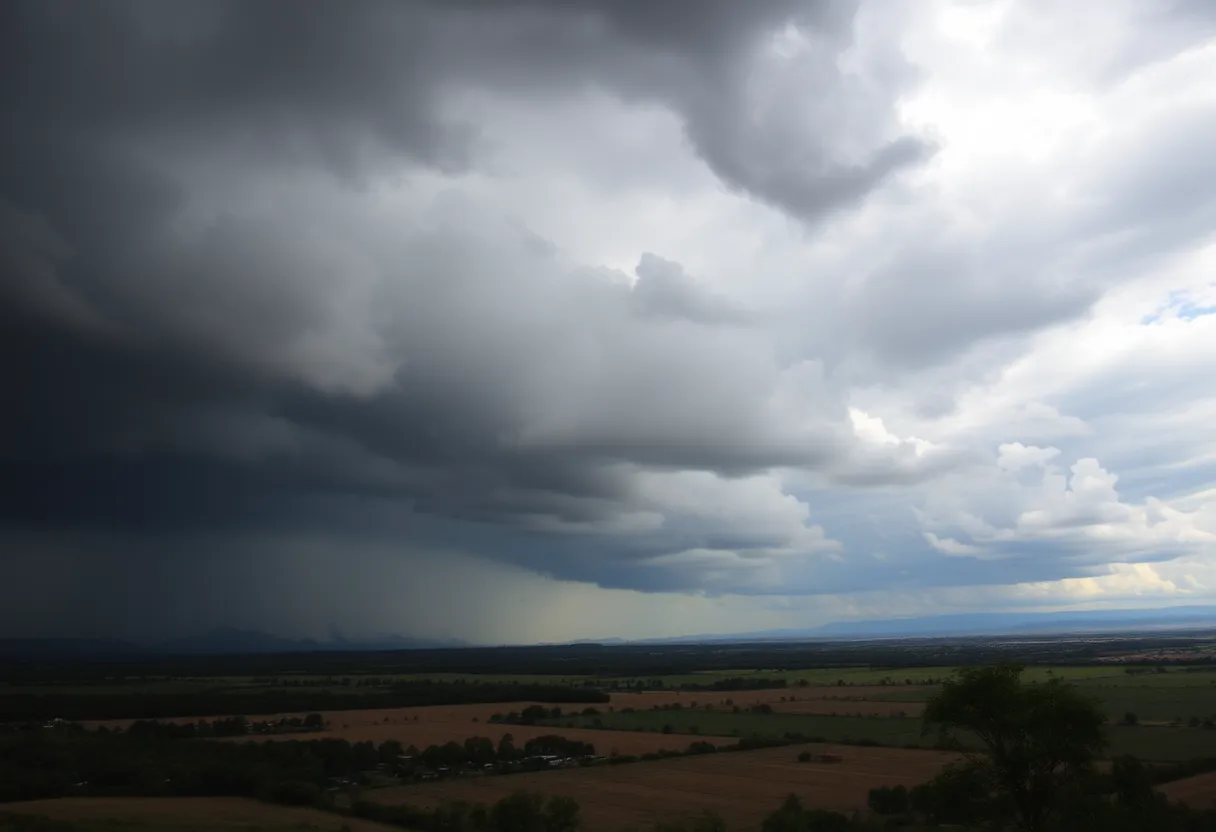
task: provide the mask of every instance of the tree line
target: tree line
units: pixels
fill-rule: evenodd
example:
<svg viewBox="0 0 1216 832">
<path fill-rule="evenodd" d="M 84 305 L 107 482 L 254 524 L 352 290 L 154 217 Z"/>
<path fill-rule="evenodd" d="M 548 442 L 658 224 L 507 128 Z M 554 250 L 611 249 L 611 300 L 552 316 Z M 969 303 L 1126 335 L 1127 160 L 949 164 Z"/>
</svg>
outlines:
<svg viewBox="0 0 1216 832">
<path fill-rule="evenodd" d="M 42 722 L 56 718 L 72 721 L 123 719 L 159 719 L 196 716 L 228 716 L 293 712 L 367 709 L 528 701 L 559 703 L 605 703 L 610 696 L 596 688 L 536 683 L 439 681 L 417 680 L 396 683 L 389 689 L 370 692 L 320 690 L 232 691 L 163 694 L 147 693 L 54 693 L 0 694 L 0 723 Z"/>
<path fill-rule="evenodd" d="M 126 728 L 126 733 L 135 736 L 157 736 L 182 739 L 201 738 L 225 738 L 254 735 L 267 735 L 321 731 L 327 726 L 321 713 L 311 713 L 301 717 L 287 717 L 265 720 L 250 720 L 243 716 L 237 716 L 192 722 L 164 722 L 153 720 L 136 720 Z M 101 731 L 108 730 L 102 726 Z"/>
</svg>

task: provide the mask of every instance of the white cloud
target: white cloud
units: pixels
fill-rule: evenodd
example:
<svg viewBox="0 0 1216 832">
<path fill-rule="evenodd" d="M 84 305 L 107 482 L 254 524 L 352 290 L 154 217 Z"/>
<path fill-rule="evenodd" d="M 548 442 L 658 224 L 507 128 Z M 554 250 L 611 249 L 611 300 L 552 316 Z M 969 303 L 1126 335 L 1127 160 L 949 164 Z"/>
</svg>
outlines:
<svg viewBox="0 0 1216 832">
<path fill-rule="evenodd" d="M 1106 562 L 1129 562 L 1138 558 L 1169 559 L 1211 551 L 1216 544 L 1216 529 L 1211 526 L 1212 503 L 1204 502 L 1188 510 L 1152 496 L 1135 503 L 1122 500 L 1117 489 L 1118 477 L 1092 458 L 1079 458 L 1067 468 L 1052 463 L 1059 450 L 1003 445 L 997 467 L 982 479 L 957 477 L 928 487 L 925 511 L 920 514 L 923 523 L 936 532 L 954 528 L 968 535 L 977 554 L 1017 551 L 1018 546 L 1052 546 L 1035 557 L 1055 559 L 1053 568 L 1065 579 L 1070 571 Z M 929 542 L 944 552 L 948 549 L 937 544 L 936 536 Z M 964 554 L 956 549 L 948 554 Z"/>
<path fill-rule="evenodd" d="M 963 543 L 951 538 L 940 538 L 932 532 L 925 532 L 924 536 L 927 542 L 936 550 L 947 555 L 981 555 L 984 551 L 979 547 Z"/>
<path fill-rule="evenodd" d="M 1045 448 L 1033 446 L 1026 446 L 1018 442 L 999 445 L 997 467 L 1004 471 L 1017 471 L 1030 466 L 1044 467 L 1059 454 L 1059 449 L 1052 447 Z"/>
</svg>

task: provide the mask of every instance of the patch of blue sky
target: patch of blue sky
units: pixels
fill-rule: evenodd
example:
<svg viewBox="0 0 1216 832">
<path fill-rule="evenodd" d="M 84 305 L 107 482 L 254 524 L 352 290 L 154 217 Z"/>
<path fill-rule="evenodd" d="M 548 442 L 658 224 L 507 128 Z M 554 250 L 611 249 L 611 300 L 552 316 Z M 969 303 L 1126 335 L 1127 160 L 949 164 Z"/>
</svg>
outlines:
<svg viewBox="0 0 1216 832">
<path fill-rule="evenodd" d="M 1189 320 L 1191 320 L 1208 315 L 1216 314 L 1216 305 L 1197 305 L 1185 304 L 1178 310 L 1178 317 Z"/>
<path fill-rule="evenodd" d="M 1141 325 L 1150 325 L 1167 318 L 1177 318 L 1185 320 L 1192 320 L 1209 315 L 1216 314 L 1216 304 L 1210 303 L 1210 295 L 1197 300 L 1192 292 L 1183 292 L 1175 291 L 1169 293 L 1167 302 L 1160 307 L 1154 312 L 1141 318 Z"/>
</svg>

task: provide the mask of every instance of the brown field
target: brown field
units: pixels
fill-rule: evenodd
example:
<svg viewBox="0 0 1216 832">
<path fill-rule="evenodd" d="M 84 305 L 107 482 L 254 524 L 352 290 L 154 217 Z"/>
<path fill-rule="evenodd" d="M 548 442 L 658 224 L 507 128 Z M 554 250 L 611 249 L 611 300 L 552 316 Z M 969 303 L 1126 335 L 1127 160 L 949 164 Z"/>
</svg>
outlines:
<svg viewBox="0 0 1216 832">
<path fill-rule="evenodd" d="M 536 703 L 528 702 L 434 706 L 334 711 L 321 711 L 325 718 L 336 729 L 344 725 L 403 724 L 407 722 L 439 722 L 443 723 L 485 721 L 493 714 L 520 710 Z M 87 721 L 82 723 L 88 730 L 103 727 L 124 729 L 137 720 L 123 719 L 119 720 Z M 280 718 L 303 717 L 306 712 L 290 712 L 267 714 L 246 714 L 248 718 L 258 720 L 276 720 Z M 210 716 L 168 718 L 159 721 L 181 724 L 223 718 Z M 587 706 L 582 704 L 575 706 L 566 706 L 566 710 L 581 710 Z"/>
<path fill-rule="evenodd" d="M 772 705 L 774 711 L 782 713 L 819 715 L 834 714 L 842 716 L 877 716 L 886 717 L 901 713 L 909 717 L 919 717 L 923 712 L 925 705 L 921 702 L 898 702 L 809 699 L 782 703 L 778 702 Z"/>
<path fill-rule="evenodd" d="M 476 723 L 411 722 L 399 724 L 359 725 L 351 722 L 347 728 L 336 727 L 329 730 L 304 734 L 288 735 L 284 738 L 306 739 L 331 737 L 346 739 L 353 742 L 370 740 L 377 743 L 390 739 L 396 739 L 407 747 L 413 745 L 421 749 L 431 745 L 454 741 L 462 742 L 470 737 L 486 737 L 497 743 L 504 734 L 510 734 L 518 747 L 528 740 L 541 736 L 558 734 L 569 739 L 592 743 L 599 754 L 642 754 L 662 750 L 684 750 L 692 741 L 704 741 L 723 746 L 737 742 L 738 738 L 682 735 L 666 735 L 650 732 L 584 729 L 559 726 L 530 726 Z M 242 741 L 275 738 L 235 737 L 219 741 Z"/>
<path fill-rule="evenodd" d="M 470 737 L 486 737 L 497 743 L 504 734 L 511 734 L 517 746 L 535 737 L 557 734 L 570 739 L 592 743 L 600 754 L 642 754 L 663 750 L 684 750 L 694 739 L 724 745 L 736 742 L 738 738 L 705 736 L 674 736 L 645 732 L 613 731 L 555 726 L 528 726 L 488 723 L 491 714 L 522 710 L 531 703 L 510 703 L 357 710 L 323 712 L 330 726 L 324 731 L 261 737 L 247 736 L 224 738 L 220 741 L 339 738 L 354 742 L 365 741 L 380 742 L 391 739 L 420 748 L 452 741 L 462 742 Z M 132 720 L 85 723 L 87 727 L 126 727 Z M 270 719 L 303 715 L 291 713 L 261 717 Z M 171 720 L 180 723 L 197 721 L 197 717 Z"/>
<path fill-rule="evenodd" d="M 732 692 L 677 692 L 673 691 L 611 694 L 611 707 L 618 709 L 627 708 L 645 710 L 679 704 L 683 707 L 726 709 L 737 706 L 745 708 L 760 704 L 769 704 L 778 712 L 798 714 L 833 714 L 855 716 L 889 716 L 900 711 L 911 717 L 918 717 L 923 712 L 924 702 L 897 702 L 875 701 L 870 698 L 891 692 L 892 688 L 884 686 L 855 686 L 849 687 L 821 686 L 803 688 L 767 689 Z M 924 686 L 901 686 L 900 691 L 921 690 Z"/>
<path fill-rule="evenodd" d="M 1165 795 L 1169 800 L 1186 804 L 1195 809 L 1216 808 L 1216 772 L 1210 772 L 1170 782 L 1158 787 L 1158 791 Z"/>
<path fill-rule="evenodd" d="M 955 756 L 944 752 L 815 744 L 747 752 L 734 752 L 651 762 L 417 784 L 365 792 L 364 798 L 384 803 L 404 803 L 426 808 L 457 800 L 491 803 L 519 789 L 572 797 L 581 803 L 584 829 L 590 832 L 650 827 L 657 821 L 683 818 L 708 809 L 720 814 L 728 828 L 758 828 L 763 817 L 775 810 L 789 793 L 797 794 L 807 806 L 847 812 L 865 808 L 869 789 L 881 785 L 917 785 L 935 774 Z M 802 749 L 842 755 L 843 763 L 798 763 L 795 758 Z"/>
<path fill-rule="evenodd" d="M 521 710 L 532 703 L 486 704 L 326 712 L 328 730 L 293 736 L 305 738 L 335 737 L 349 740 L 381 742 L 388 739 L 396 739 L 406 746 L 413 745 L 419 748 L 475 737 L 486 737 L 497 743 L 504 734 L 511 734 L 517 746 L 535 737 L 558 734 L 569 739 L 593 743 L 598 753 L 641 754 L 662 750 L 684 750 L 695 738 L 640 732 L 612 731 L 554 726 L 531 726 L 496 724 L 487 721 L 492 714 Z M 720 745 L 734 743 L 735 739 L 727 737 L 696 737 Z"/>
<path fill-rule="evenodd" d="M 318 830 L 340 830 L 344 825 L 354 832 L 389 832 L 398 828 L 361 819 L 345 817 L 310 808 L 278 806 L 240 798 L 164 798 L 142 797 L 138 798 L 63 798 L 9 803 L 0 805 L 0 811 L 42 816 L 62 820 L 114 820 L 179 826 L 202 830 L 238 830 L 244 827 L 305 827 Z"/>
<path fill-rule="evenodd" d="M 768 689 L 732 692 L 682 692 L 670 691 L 612 694 L 610 703 L 573 703 L 561 705 L 564 711 L 575 713 L 589 706 L 601 710 L 628 708 L 644 710 L 678 703 L 685 707 L 748 707 L 758 704 L 772 704 L 774 709 L 794 713 L 885 714 L 902 709 L 910 715 L 918 715 L 924 704 L 913 702 L 878 702 L 870 698 L 892 691 L 888 686 L 813 686 L 805 688 Z M 485 723 L 492 714 L 521 710 L 533 704 L 552 705 L 532 702 L 498 703 L 333 711 L 322 712 L 331 726 L 330 730 L 305 736 L 339 736 L 351 739 L 386 739 L 388 735 L 369 729 L 395 725 Z M 135 719 L 82 721 L 85 728 L 126 729 Z M 245 715 L 251 719 L 274 720 L 282 717 L 305 716 L 304 712 Z M 180 724 L 218 718 L 213 716 L 188 716 L 160 720 Z M 921 690 L 916 686 L 900 686 L 901 691 Z"/>
<path fill-rule="evenodd" d="M 330 726 L 324 731 L 276 736 L 283 739 L 340 738 L 355 742 L 393 739 L 418 748 L 481 736 L 497 742 L 509 732 L 518 745 L 538 736 L 556 734 L 594 744 L 598 753 L 641 754 L 662 750 L 683 750 L 694 738 L 643 732 L 607 731 L 556 726 L 525 726 L 488 723 L 492 714 L 521 710 L 535 702 L 515 702 L 322 712 Z M 630 708 L 642 710 L 679 704 L 686 708 L 711 706 L 717 708 L 771 704 L 776 711 L 799 714 L 888 715 L 902 710 L 907 716 L 919 716 L 924 703 L 871 701 L 867 698 L 891 691 L 887 686 L 816 687 L 724 692 L 653 692 L 613 694 L 610 703 L 591 705 L 600 710 Z M 85 722 L 85 727 L 127 728 L 133 719 Z M 721 746 L 735 742 L 734 737 L 695 737 Z M 261 720 L 304 715 L 300 712 L 250 716 Z M 168 720 L 179 723 L 193 722 L 210 717 L 184 717 Z M 568 703 L 563 710 L 578 712 L 589 705 Z M 225 741 L 242 741 L 249 738 L 236 736 Z"/>
<path fill-rule="evenodd" d="M 870 701 L 883 694 L 890 694 L 894 688 L 886 686 L 813 686 L 805 688 L 796 687 L 727 692 L 690 692 L 664 691 L 611 694 L 611 706 L 617 709 L 627 707 L 642 710 L 678 703 L 685 707 L 703 707 L 708 704 L 717 707 L 731 707 L 726 702 L 743 707 L 760 704 L 783 705 L 782 699 L 799 703 L 806 702 L 830 701 L 839 703 Z M 902 692 L 925 690 L 927 686 L 901 686 L 897 689 Z M 902 706 L 916 705 L 920 703 L 893 703 Z M 604 706 L 594 705 L 601 710 Z"/>
</svg>

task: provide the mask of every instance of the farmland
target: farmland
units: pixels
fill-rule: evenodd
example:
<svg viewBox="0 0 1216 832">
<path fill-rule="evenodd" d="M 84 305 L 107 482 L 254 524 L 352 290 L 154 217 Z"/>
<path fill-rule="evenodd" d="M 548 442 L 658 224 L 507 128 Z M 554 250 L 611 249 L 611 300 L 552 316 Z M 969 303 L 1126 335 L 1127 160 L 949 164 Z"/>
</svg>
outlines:
<svg viewBox="0 0 1216 832">
<path fill-rule="evenodd" d="M 595 716 L 580 716 L 581 705 L 566 706 L 564 716 L 536 726 L 491 723 L 491 717 L 527 706 L 527 702 L 423 706 L 403 708 L 326 711 L 327 729 L 303 736 L 377 742 L 391 739 L 420 748 L 482 736 L 496 743 L 507 733 L 518 743 L 551 733 L 593 744 L 599 753 L 638 755 L 664 750 L 683 750 L 694 738 L 720 745 L 748 736 L 779 738 L 795 735 L 829 742 L 870 743 L 895 747 L 931 747 L 935 738 L 922 736 L 919 718 L 925 700 L 940 688 L 935 684 L 915 684 L 947 676 L 949 667 L 903 669 L 899 675 L 880 668 L 829 669 L 781 675 L 787 687 L 752 690 L 639 690 L 611 692 L 607 705 L 597 704 Z M 1131 753 L 1150 761 L 1173 761 L 1216 755 L 1216 731 L 1187 726 L 1187 720 L 1216 716 L 1216 673 L 1200 668 L 1162 672 L 1127 672 L 1123 667 L 1101 666 L 1028 668 L 1028 681 L 1067 678 L 1101 703 L 1112 722 L 1112 753 Z M 775 671 L 729 669 L 712 678 L 738 680 L 775 678 Z M 1129 728 L 1117 724 L 1128 713 L 1135 713 L 1141 725 Z M 85 723 L 90 726 L 125 727 L 131 720 Z M 798 677 L 815 679 L 818 684 L 790 684 Z M 545 681 L 561 679 L 574 686 L 577 678 L 550 676 Z M 539 680 L 519 676 L 515 681 L 529 685 Z M 756 706 L 767 706 L 773 713 L 752 713 Z M 710 674 L 689 674 L 704 681 Z"/>
<path fill-rule="evenodd" d="M 931 777 L 954 756 L 940 752 L 810 745 L 640 763 L 632 765 L 576 769 L 508 777 L 426 783 L 369 792 L 367 797 L 381 803 L 407 802 L 418 806 L 436 806 L 451 801 L 490 802 L 522 787 L 572 797 L 580 803 L 588 832 L 605 832 L 633 827 L 648 828 L 660 820 L 674 820 L 708 810 L 719 813 L 729 829 L 752 829 L 790 793 L 800 795 L 806 804 L 843 811 L 864 808 L 868 790 L 879 785 L 915 785 Z M 842 763 L 798 763 L 797 754 L 804 749 L 842 755 Z"/>
<path fill-rule="evenodd" d="M 781 737 L 791 734 L 823 739 L 830 742 L 869 741 L 879 745 L 896 746 L 921 743 L 921 721 L 912 719 L 836 716 L 775 712 L 771 714 L 682 709 L 652 711 L 618 712 L 595 718 L 606 728 L 629 732 L 655 732 L 671 734 L 748 737 Z M 571 722 L 577 727 L 589 724 L 593 718 L 581 717 L 565 722 L 551 721 L 551 725 Z"/>
<path fill-rule="evenodd" d="M 724 745 L 736 742 L 738 738 L 709 736 L 703 737 L 672 737 L 654 733 L 612 731 L 576 728 L 499 724 L 488 722 L 490 716 L 505 710 L 523 708 L 530 702 L 489 705 L 436 706 L 394 709 L 338 711 L 324 713 L 328 723 L 326 730 L 292 736 L 303 739 L 339 738 L 352 742 L 396 740 L 407 746 L 422 748 L 451 741 L 461 742 L 472 737 L 487 737 L 497 744 L 504 735 L 511 735 L 516 743 L 521 745 L 530 739 L 557 733 L 569 739 L 592 743 L 600 754 L 639 755 L 664 750 L 683 750 L 694 739 Z M 126 728 L 131 720 L 90 723 L 86 727 Z M 246 741 L 248 737 L 226 737 L 218 741 Z M 299 716 L 301 714 L 275 714 L 268 718 Z M 195 721 L 187 717 L 172 721 L 183 723 Z"/>
<path fill-rule="evenodd" d="M 920 784 L 934 775 L 951 754 L 931 749 L 939 737 L 921 730 L 924 705 L 961 664 L 986 662 L 1018 647 L 977 641 L 971 645 L 783 645 L 513 648 L 370 656 L 274 656 L 165 659 L 128 665 L 19 666 L 0 691 L 10 721 L 0 742 L 34 749 L 40 770 L 0 759 L 0 785 L 7 801 L 74 794 L 68 806 L 109 806 L 118 795 L 146 795 L 146 815 L 170 795 L 224 795 L 231 808 L 249 803 L 236 797 L 363 813 L 362 818 L 440 832 L 453 799 L 489 805 L 520 789 L 577 799 L 590 832 L 645 826 L 710 810 L 722 815 L 728 829 L 752 829 L 792 792 L 808 807 L 850 811 L 864 806 L 872 787 Z M 1062 679 L 1100 703 L 1108 718 L 1109 756 L 1128 752 L 1147 763 L 1195 763 L 1172 771 L 1204 772 L 1200 758 L 1216 758 L 1216 731 L 1203 727 L 1216 718 L 1216 669 L 1198 663 L 1124 666 L 1098 657 L 1085 664 L 1032 664 L 1022 676 L 1029 685 Z M 1211 780 L 1200 777 L 1160 786 L 1164 793 L 1203 801 Z M 796 761 L 800 748 L 838 751 L 845 761 L 835 764 Z M 311 822 L 278 818 L 232 819 L 232 826 Z M 869 651 L 877 660 L 870 664 L 847 663 Z M 709 753 L 707 746 L 735 746 L 730 753 Z M 1051 651 L 1052 644 L 1037 641 L 1028 650 Z M 1077 650 L 1104 650 L 1091 641 Z"/>
<path fill-rule="evenodd" d="M 1157 789 L 1170 800 L 1188 805 L 1198 809 L 1216 807 L 1216 772 L 1208 772 L 1168 783 Z"/>
<path fill-rule="evenodd" d="M 1127 712 L 1136 713 L 1141 721 L 1155 721 L 1166 722 L 1176 719 L 1185 721 L 1192 716 L 1203 717 L 1216 714 L 1216 673 L 1168 673 L 1159 675 L 1127 676 L 1089 680 L 1078 685 L 1081 690 L 1099 700 L 1110 717 L 1118 718 Z"/>
<path fill-rule="evenodd" d="M 679 692 L 669 691 L 611 694 L 610 704 L 615 711 L 682 708 L 687 710 L 732 711 L 735 706 L 744 709 L 759 705 L 770 705 L 776 712 L 794 714 L 834 714 L 842 716 L 888 716 L 897 715 L 918 716 L 923 709 L 923 701 L 888 701 L 884 699 L 894 688 L 883 686 L 838 687 L 834 686 L 765 689 L 734 692 Z M 927 698 L 936 687 L 912 686 L 904 690 Z"/>
<path fill-rule="evenodd" d="M 345 826 L 353 832 L 389 832 L 393 827 L 355 818 L 346 818 L 312 808 L 279 806 L 242 798 L 158 798 L 152 797 L 120 798 L 61 798 L 0 804 L 0 811 L 71 821 L 103 820 L 124 822 L 123 828 L 137 832 L 142 827 L 128 824 L 147 824 L 149 829 L 167 829 L 194 832 L 289 829 L 299 832 L 339 830 Z"/>
<path fill-rule="evenodd" d="M 830 742 L 863 743 L 897 747 L 931 747 L 934 736 L 921 736 L 921 720 L 913 718 L 831 715 L 782 711 L 775 705 L 773 713 L 734 712 L 721 710 L 672 709 L 609 713 L 596 718 L 580 717 L 550 723 L 580 727 L 595 722 L 607 729 L 618 730 L 631 735 L 641 732 L 676 734 L 746 737 L 751 736 L 778 738 L 793 734 Z M 1146 760 L 1164 762 L 1216 756 L 1216 732 L 1211 729 L 1146 725 L 1136 726 L 1113 725 L 1110 730 L 1112 754 L 1133 754 Z M 838 714 L 848 713 L 843 707 Z"/>
</svg>

